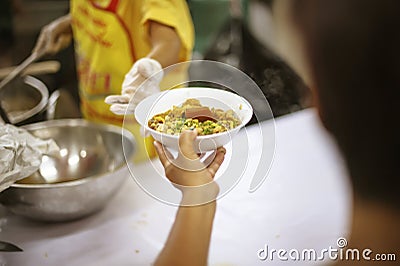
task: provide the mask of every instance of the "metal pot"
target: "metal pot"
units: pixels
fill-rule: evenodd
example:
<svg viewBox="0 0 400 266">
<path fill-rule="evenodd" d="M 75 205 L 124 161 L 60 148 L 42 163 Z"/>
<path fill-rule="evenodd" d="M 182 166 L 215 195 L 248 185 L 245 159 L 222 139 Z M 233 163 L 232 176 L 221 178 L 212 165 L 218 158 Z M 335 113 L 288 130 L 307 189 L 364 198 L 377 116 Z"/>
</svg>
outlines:
<svg viewBox="0 0 400 266">
<path fill-rule="evenodd" d="M 12 124 L 19 126 L 40 121 L 44 121 L 46 118 L 45 110 L 46 111 L 49 95 L 46 85 L 38 79 L 31 76 L 26 76 L 21 78 L 17 78 L 0 90 L 0 104 L 7 114 L 8 118 Z"/>
</svg>

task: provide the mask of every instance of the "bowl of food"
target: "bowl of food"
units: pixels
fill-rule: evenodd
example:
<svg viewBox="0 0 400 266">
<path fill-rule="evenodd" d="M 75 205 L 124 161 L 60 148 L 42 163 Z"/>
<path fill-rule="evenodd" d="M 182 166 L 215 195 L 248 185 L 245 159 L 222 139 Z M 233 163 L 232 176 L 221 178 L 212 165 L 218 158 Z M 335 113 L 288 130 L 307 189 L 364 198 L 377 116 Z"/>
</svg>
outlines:
<svg viewBox="0 0 400 266">
<path fill-rule="evenodd" d="M 24 127 L 33 135 L 42 139 L 53 139 L 60 148 L 59 154 L 48 156 L 43 156 L 40 168 L 37 172 L 30 176 L 17 182 L 0 194 L 0 202 L 15 214 L 42 221 L 68 221 L 84 217 L 102 209 L 117 192 L 129 175 L 127 163 L 131 161 L 135 148 L 135 140 L 131 133 L 119 127 L 94 123 L 79 119 L 66 119 L 47 121 L 28 125 Z"/>
<path fill-rule="evenodd" d="M 252 107 L 248 101 L 239 95 L 224 90 L 209 88 L 195 87 L 175 89 L 158 93 L 146 98 L 138 104 L 135 110 L 135 117 L 139 124 L 157 140 L 167 147 L 177 150 L 179 149 L 178 141 L 180 133 L 184 130 L 197 130 L 199 134 L 195 143 L 195 150 L 201 153 L 213 150 L 230 142 L 233 137 L 250 121 L 253 113 Z"/>
</svg>

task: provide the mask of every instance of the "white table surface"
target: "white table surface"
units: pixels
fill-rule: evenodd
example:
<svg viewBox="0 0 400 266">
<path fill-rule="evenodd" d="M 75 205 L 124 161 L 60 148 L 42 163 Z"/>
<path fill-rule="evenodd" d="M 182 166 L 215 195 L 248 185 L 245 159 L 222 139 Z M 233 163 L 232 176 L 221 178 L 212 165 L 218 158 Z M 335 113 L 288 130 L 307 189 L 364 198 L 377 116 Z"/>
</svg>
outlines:
<svg viewBox="0 0 400 266">
<path fill-rule="evenodd" d="M 244 176 L 237 186 L 218 202 L 211 243 L 209 261 L 210 265 L 281 265 L 309 265 L 303 261 L 260 261 L 256 252 L 267 244 L 269 248 L 300 249 L 312 248 L 319 250 L 336 245 L 337 238 L 347 235 L 351 202 L 351 196 L 347 175 L 340 157 L 329 135 L 322 129 L 314 109 L 309 109 L 276 119 L 276 149 L 274 161 L 268 177 L 261 187 L 254 193 L 248 193 L 251 176 Z M 84 219 L 68 223 L 48 224 L 33 222 L 13 215 L 0 206 L 0 239 L 17 245 L 25 251 L 14 253 L 0 253 L 0 265 L 80 265 L 150 265 L 163 246 L 174 219 L 177 208 L 160 202 L 143 192 L 132 178 L 127 178 L 126 183 L 103 211 Z M 146 164 L 136 166 L 137 171 L 144 175 L 152 175 L 154 170 Z M 257 130 L 252 126 L 247 129 L 250 136 Z M 262 127 L 271 126 L 271 122 L 263 122 Z M 250 145 L 250 149 L 261 148 L 257 145 Z M 230 161 L 229 167 L 234 167 L 235 163 Z M 244 137 L 243 131 L 237 138 Z"/>
</svg>

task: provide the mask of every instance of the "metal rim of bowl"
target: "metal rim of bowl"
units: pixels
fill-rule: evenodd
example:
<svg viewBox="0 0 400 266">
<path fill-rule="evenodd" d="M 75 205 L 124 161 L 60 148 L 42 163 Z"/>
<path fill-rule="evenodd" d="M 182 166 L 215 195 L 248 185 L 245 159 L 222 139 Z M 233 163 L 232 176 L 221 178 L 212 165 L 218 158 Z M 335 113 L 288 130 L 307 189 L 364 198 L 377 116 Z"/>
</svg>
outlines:
<svg viewBox="0 0 400 266">
<path fill-rule="evenodd" d="M 93 126 L 97 128 L 105 129 L 106 131 L 121 134 L 121 138 L 126 137 L 130 140 L 134 147 L 136 142 L 134 136 L 127 130 L 123 128 L 117 126 L 97 123 L 89 121 L 82 119 L 57 119 L 59 120 L 54 120 L 35 123 L 26 125 L 21 127 L 27 130 L 33 130 L 41 128 L 45 125 L 50 127 L 53 126 L 89 126 L 87 125 Z M 85 177 L 75 180 L 58 183 L 44 184 L 20 184 L 14 183 L 9 187 L 16 188 L 35 188 L 33 189 L 46 188 L 50 189 L 53 188 L 66 187 L 77 186 L 89 182 L 94 179 L 99 178 L 107 173 L 103 173 Z M 123 168 L 127 160 L 132 160 L 134 152 L 127 158 L 125 152 L 124 153 L 125 162 L 122 163 L 111 172 L 107 172 L 112 173 L 117 171 Z M 124 151 L 125 150 L 123 145 L 122 147 Z"/>
<path fill-rule="evenodd" d="M 13 124 L 17 124 L 36 115 L 45 109 L 48 103 L 49 94 L 48 90 L 46 86 L 43 82 L 38 79 L 31 76 L 25 76 L 23 79 L 25 84 L 27 84 L 38 90 L 42 97 L 39 103 L 34 107 L 25 112 L 13 119 Z"/>
</svg>

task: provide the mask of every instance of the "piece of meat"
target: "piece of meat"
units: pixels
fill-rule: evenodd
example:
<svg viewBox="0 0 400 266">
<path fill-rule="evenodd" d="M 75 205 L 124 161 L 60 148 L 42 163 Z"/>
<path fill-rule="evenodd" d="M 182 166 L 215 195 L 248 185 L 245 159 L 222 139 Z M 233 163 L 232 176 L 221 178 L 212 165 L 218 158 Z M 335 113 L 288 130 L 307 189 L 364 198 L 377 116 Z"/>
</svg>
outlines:
<svg viewBox="0 0 400 266">
<path fill-rule="evenodd" d="M 196 119 L 200 122 L 205 122 L 203 121 L 210 120 L 216 122 L 217 120 L 213 113 L 211 111 L 208 107 L 195 107 L 191 108 L 187 108 L 185 111 L 185 114 L 184 114 L 187 120 L 189 118 Z"/>
</svg>

